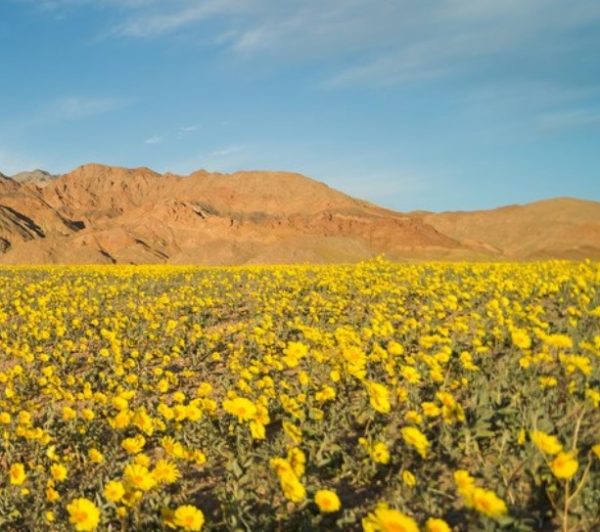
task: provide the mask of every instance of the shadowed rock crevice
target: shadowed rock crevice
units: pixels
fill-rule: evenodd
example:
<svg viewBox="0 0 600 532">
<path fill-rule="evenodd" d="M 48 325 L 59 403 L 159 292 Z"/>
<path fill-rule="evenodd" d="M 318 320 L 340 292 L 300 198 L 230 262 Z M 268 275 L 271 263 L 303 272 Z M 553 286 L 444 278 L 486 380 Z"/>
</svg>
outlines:
<svg viewBox="0 0 600 532">
<path fill-rule="evenodd" d="M 116 264 L 117 262 L 117 261 L 111 254 L 106 251 L 102 249 L 99 249 L 99 253 L 103 256 L 107 258 L 112 264 Z"/>
<path fill-rule="evenodd" d="M 135 239 L 135 242 L 140 245 L 146 250 L 160 258 L 161 259 L 166 260 L 170 257 L 167 254 L 160 251 L 148 245 L 147 243 L 140 239 Z"/>
<path fill-rule="evenodd" d="M 11 248 L 11 244 L 10 241 L 4 238 L 0 237 L 0 253 L 5 253 Z"/>
<path fill-rule="evenodd" d="M 17 226 L 21 228 L 24 232 L 23 236 L 27 239 L 31 239 L 36 237 L 44 238 L 45 234 L 42 228 L 35 223 L 33 219 L 5 205 L 0 205 L 0 215 L 4 214 L 5 218 L 13 222 Z"/>
<path fill-rule="evenodd" d="M 70 229 L 75 232 L 85 229 L 85 223 L 82 221 L 76 221 L 63 218 L 63 221 L 66 226 Z"/>
</svg>

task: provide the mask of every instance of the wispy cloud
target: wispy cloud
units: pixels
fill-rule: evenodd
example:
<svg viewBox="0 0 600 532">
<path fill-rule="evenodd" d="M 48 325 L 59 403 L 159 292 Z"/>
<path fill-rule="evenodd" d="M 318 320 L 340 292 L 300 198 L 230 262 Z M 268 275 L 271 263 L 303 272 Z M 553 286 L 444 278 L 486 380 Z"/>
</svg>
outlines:
<svg viewBox="0 0 600 532">
<path fill-rule="evenodd" d="M 464 122 L 470 124 L 469 131 L 472 137 L 480 141 L 497 143 L 501 140 L 510 144 L 537 141 L 542 136 L 596 125 L 600 109 L 597 99 L 600 87 L 592 83 L 585 85 L 573 85 L 569 79 L 558 81 L 500 81 L 494 80 L 463 90 L 452 98 L 452 103 L 462 110 L 462 118 Z"/>
<path fill-rule="evenodd" d="M 162 144 L 163 143 L 174 138 L 180 140 L 184 137 L 193 133 L 197 131 L 201 128 L 201 124 L 192 124 L 188 125 L 179 127 L 176 131 L 172 131 L 164 134 L 151 136 L 144 141 L 145 144 L 152 145 Z"/>
<path fill-rule="evenodd" d="M 179 127 L 176 134 L 177 138 L 182 138 L 192 134 L 196 132 L 201 129 L 202 126 L 199 124 L 190 124 L 192 125 L 183 126 Z"/>
<path fill-rule="evenodd" d="M 198 130 L 202 127 L 201 126 L 200 124 L 191 124 L 193 125 L 183 126 L 179 128 L 178 133 L 184 134 L 185 133 L 190 133 Z"/>
<path fill-rule="evenodd" d="M 205 0 L 201 2 L 181 1 L 176 0 L 168 2 L 146 2 L 141 5 L 146 8 L 113 28 L 113 33 L 122 36 L 148 38 L 168 34 L 214 17 L 239 11 L 242 4 L 239 0 Z M 153 9 L 152 4 L 157 4 Z"/>
<path fill-rule="evenodd" d="M 83 121 L 127 107 L 131 102 L 125 99 L 110 97 L 80 96 L 66 96 L 60 98 L 48 100 L 37 108 L 33 108 L 25 115 L 11 121 L 4 121 L 0 127 L 2 131 L 10 133 L 11 137 L 26 134 L 31 131 L 48 127 L 67 122 Z"/>
<path fill-rule="evenodd" d="M 162 143 L 164 141 L 164 137 L 163 136 L 155 135 L 157 136 L 152 136 L 148 138 L 144 141 L 144 143 L 150 145 L 154 145 Z"/>
<path fill-rule="evenodd" d="M 475 56 L 484 54 L 489 51 L 484 47 L 472 45 L 479 40 L 476 36 L 462 36 L 450 40 L 436 39 L 407 46 L 403 48 L 389 52 L 376 54 L 372 59 L 365 61 L 361 64 L 352 65 L 335 74 L 323 83 L 328 87 L 336 87 L 348 85 L 374 86 L 391 85 L 408 82 L 427 80 L 447 75 L 452 71 L 456 72 L 459 61 L 464 61 Z"/>
<path fill-rule="evenodd" d="M 111 6 L 115 13 L 115 23 L 108 31 L 109 35 L 125 38 L 163 38 L 180 34 L 202 35 L 218 49 L 249 61 L 280 60 L 281 64 L 298 61 L 326 64 L 329 71 L 324 82 L 327 87 L 396 85 L 417 80 L 428 80 L 473 70 L 487 62 L 522 54 L 548 56 L 574 45 L 574 39 L 561 39 L 567 34 L 600 21 L 600 2 L 593 0 L 442 0 L 435 2 L 412 0 L 308 0 L 289 2 L 273 0 L 47 0 L 43 4 L 56 10 L 83 7 Z"/>
<path fill-rule="evenodd" d="M 560 53 L 573 46 L 573 40 L 564 46 L 560 38 L 573 29 L 600 20 L 600 4 L 586 0 L 577 0 L 572 3 L 561 0 L 519 2 L 514 0 L 477 2 L 462 0 L 448 0 L 433 7 L 412 10 L 407 13 L 408 20 L 417 19 L 414 31 L 398 31 L 398 35 L 389 46 L 378 45 L 375 38 L 374 51 L 367 54 L 365 58 L 352 62 L 326 80 L 325 86 L 334 87 L 349 85 L 374 86 L 399 84 L 470 72 L 513 56 L 518 59 L 524 55 L 533 57 L 537 54 Z"/>
<path fill-rule="evenodd" d="M 165 166 L 163 170 L 174 171 L 175 173 L 186 174 L 201 168 L 207 169 L 212 171 L 223 172 L 237 171 L 243 168 L 255 168 L 262 165 L 257 163 L 257 150 L 253 147 L 247 145 L 237 144 L 233 144 L 217 148 L 209 152 L 199 153 L 191 157 L 183 159 L 178 159 Z"/>
<path fill-rule="evenodd" d="M 94 97 L 66 97 L 50 103 L 44 113 L 53 118 L 61 118 L 69 120 L 78 120 L 113 111 L 127 104 L 124 100 L 114 98 Z"/>
<path fill-rule="evenodd" d="M 245 149 L 244 146 L 233 145 L 222 148 L 218 149 L 208 154 L 208 157 L 215 158 L 226 157 L 233 154 L 243 151 Z"/>
<path fill-rule="evenodd" d="M 538 117 L 538 125 L 540 130 L 545 133 L 557 133 L 567 130 L 594 127 L 600 127 L 600 109 L 596 108 L 588 108 L 584 109 L 570 109 L 549 113 L 543 114 Z"/>
<path fill-rule="evenodd" d="M 595 98 L 600 90 L 599 85 L 576 86 L 570 85 L 566 79 L 564 82 L 554 83 L 547 81 L 520 81 L 508 83 L 504 82 L 497 82 L 481 85 L 463 94 L 462 98 L 469 106 L 475 106 L 478 111 L 492 106 L 516 109 L 525 108 L 532 108 L 543 109 L 549 107 L 563 106 L 575 102 Z"/>
</svg>

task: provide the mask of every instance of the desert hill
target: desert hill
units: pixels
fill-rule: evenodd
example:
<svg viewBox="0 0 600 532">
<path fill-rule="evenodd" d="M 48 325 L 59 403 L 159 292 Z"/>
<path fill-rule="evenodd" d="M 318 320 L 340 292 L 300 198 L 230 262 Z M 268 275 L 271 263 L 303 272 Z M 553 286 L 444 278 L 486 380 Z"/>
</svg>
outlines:
<svg viewBox="0 0 600 532">
<path fill-rule="evenodd" d="M 467 212 L 453 212 L 434 214 L 427 214 L 422 217 L 423 221 L 436 229 L 468 246 L 482 246 L 497 254 L 510 258 L 538 259 L 555 257 L 576 259 L 598 257 L 600 250 L 600 203 L 570 198 L 557 198 L 524 205 L 507 206 L 492 210 Z"/>
<path fill-rule="evenodd" d="M 484 260 L 600 257 L 600 203 L 570 199 L 559 199 L 486 211 L 445 213 L 397 213 L 351 197 L 297 173 L 259 171 L 224 174 L 199 171 L 186 176 L 158 173 L 146 168 L 130 169 L 90 164 L 58 177 L 39 170 L 10 177 L 0 175 L 0 263 L 144 263 L 223 264 L 357 261 L 383 253 L 394 259 L 479 259 Z"/>
<path fill-rule="evenodd" d="M 46 171 L 38 169 L 37 170 L 21 172 L 10 176 L 11 179 L 20 183 L 34 183 L 38 185 L 42 186 L 51 181 L 57 178 L 59 176 L 53 175 Z"/>
</svg>

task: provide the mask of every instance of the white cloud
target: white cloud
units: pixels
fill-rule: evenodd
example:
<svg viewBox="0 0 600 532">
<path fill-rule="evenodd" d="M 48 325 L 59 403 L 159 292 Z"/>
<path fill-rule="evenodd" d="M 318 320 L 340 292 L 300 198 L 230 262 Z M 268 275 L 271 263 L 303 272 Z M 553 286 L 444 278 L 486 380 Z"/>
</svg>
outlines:
<svg viewBox="0 0 600 532">
<path fill-rule="evenodd" d="M 192 125 L 183 126 L 178 128 L 175 133 L 171 132 L 164 135 L 155 135 L 148 138 L 143 142 L 146 144 L 153 145 L 160 144 L 174 137 L 179 139 L 196 131 L 201 128 L 201 124 L 190 124 Z"/>
<path fill-rule="evenodd" d="M 178 128 L 176 135 L 179 138 L 181 138 L 191 134 L 201 129 L 202 126 L 199 124 L 193 124 L 186 126 L 182 126 Z"/>
<path fill-rule="evenodd" d="M 114 34 L 131 37 L 153 37 L 171 33 L 196 23 L 218 16 L 238 11 L 241 4 L 238 0 L 204 0 L 200 2 L 180 1 L 176 0 L 172 2 L 149 2 L 159 5 L 156 9 L 149 8 L 137 13 L 113 29 Z M 143 7 L 148 7 L 144 3 Z"/>
<path fill-rule="evenodd" d="M 188 133 L 196 131 L 201 128 L 201 124 L 194 124 L 187 126 L 183 126 L 179 128 L 179 132 L 182 133 Z"/>
<path fill-rule="evenodd" d="M 451 40 L 436 39 L 412 45 L 387 53 L 378 54 L 372 59 L 360 64 L 351 66 L 326 80 L 324 85 L 330 87 L 338 87 L 344 85 L 359 85 L 368 86 L 388 85 L 436 78 L 457 70 L 457 63 L 490 51 L 484 47 L 474 46 L 474 41 L 479 40 L 474 36 L 467 36 L 463 35 Z"/>
<path fill-rule="evenodd" d="M 171 171 L 183 175 L 187 174 L 202 168 L 212 171 L 219 172 L 230 172 L 237 171 L 243 168 L 257 168 L 263 165 L 257 161 L 260 157 L 256 148 L 243 145 L 230 145 L 219 148 L 207 153 L 200 153 L 188 158 L 173 161 L 163 167 L 163 171 Z"/>
<path fill-rule="evenodd" d="M 81 97 L 66 97 L 50 103 L 46 113 L 56 118 L 62 118 L 70 120 L 78 120 L 112 111 L 123 106 L 124 102 L 121 100 L 113 98 Z"/>
<path fill-rule="evenodd" d="M 213 158 L 227 157 L 228 156 L 239 152 L 245 149 L 243 146 L 232 145 L 234 146 L 228 146 L 214 151 L 209 153 L 208 157 Z"/>
<path fill-rule="evenodd" d="M 464 124 L 469 124 L 468 130 L 471 137 L 484 142 L 491 142 L 497 145 L 500 141 L 512 144 L 539 140 L 540 135 L 545 135 L 573 129 L 596 125 L 600 109 L 596 100 L 600 86 L 592 84 L 573 85 L 569 79 L 559 81 L 518 81 L 500 82 L 496 80 L 468 89 L 464 89 L 452 99 L 453 104 L 462 109 L 462 119 Z"/>
<path fill-rule="evenodd" d="M 38 8 L 51 11 L 58 11 L 78 7 L 87 7 L 97 5 L 106 5 L 124 8 L 142 8 L 159 4 L 164 0 L 12 0 L 13 2 L 34 4 Z"/>
<path fill-rule="evenodd" d="M 477 67 L 485 59 L 491 61 L 513 53 L 549 57 L 569 46 L 578 46 L 575 38 L 561 39 L 562 34 L 600 22 L 600 2 L 595 0 L 440 0 L 433 2 L 418 0 L 69 0 L 46 0 L 43 4 L 55 10 L 63 9 L 109 7 L 113 10 L 115 23 L 108 31 L 109 35 L 130 38 L 162 38 L 183 34 L 197 36 L 230 54 L 250 61 L 271 59 L 281 63 L 303 61 L 330 65 L 325 84 L 330 87 L 388 85 L 443 76 Z"/>
<path fill-rule="evenodd" d="M 14 137 L 27 134 L 29 131 L 54 125 L 64 122 L 84 120 L 120 109 L 127 106 L 130 102 L 124 99 L 108 97 L 70 96 L 60 98 L 47 101 L 39 107 L 31 110 L 26 116 L 22 116 L 17 119 L 3 121 L 0 125 L 0 132 Z"/>
<path fill-rule="evenodd" d="M 558 106 L 594 97 L 600 90 L 600 86 L 574 86 L 563 83 L 552 83 L 548 81 L 522 81 L 510 83 L 495 83 L 491 85 L 484 85 L 472 90 L 465 95 L 468 105 L 475 106 L 479 109 L 498 107 L 517 109 L 528 108 L 542 108 Z"/>
<path fill-rule="evenodd" d="M 600 126 L 600 110 L 596 108 L 585 108 L 583 109 L 569 109 L 561 111 L 542 114 L 538 118 L 538 126 L 541 131 L 547 133 L 555 133 L 566 130 L 578 128 L 595 127 Z"/>
</svg>

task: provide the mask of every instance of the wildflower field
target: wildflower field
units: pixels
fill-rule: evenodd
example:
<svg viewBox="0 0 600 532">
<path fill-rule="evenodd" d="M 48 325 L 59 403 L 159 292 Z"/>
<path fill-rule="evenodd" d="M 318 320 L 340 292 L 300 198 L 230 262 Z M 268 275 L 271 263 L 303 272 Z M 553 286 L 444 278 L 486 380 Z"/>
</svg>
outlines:
<svg viewBox="0 0 600 532">
<path fill-rule="evenodd" d="M 600 264 L 551 262 L 523 264 L 397 264 L 376 260 L 358 265 L 221 268 L 167 267 L 54 267 L 0 269 L 0 530 L 361 530 L 370 531 L 523 530 L 600 530 Z"/>
</svg>

